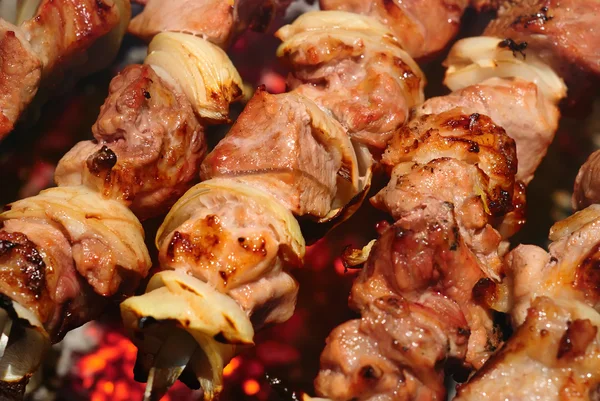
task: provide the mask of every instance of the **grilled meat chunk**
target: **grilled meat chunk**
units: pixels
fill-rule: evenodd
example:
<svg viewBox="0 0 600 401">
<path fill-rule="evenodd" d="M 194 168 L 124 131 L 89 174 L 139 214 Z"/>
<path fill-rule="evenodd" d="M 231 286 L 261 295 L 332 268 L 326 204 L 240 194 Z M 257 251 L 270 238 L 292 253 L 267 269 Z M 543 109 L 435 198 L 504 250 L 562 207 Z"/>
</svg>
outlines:
<svg viewBox="0 0 600 401">
<path fill-rule="evenodd" d="M 294 90 L 308 97 L 327 110 L 347 129 L 354 140 L 381 151 L 394 130 L 403 125 L 407 120 L 410 108 L 422 102 L 425 78 L 416 63 L 403 51 L 398 42 L 388 30 L 373 19 L 354 14 L 338 12 L 304 14 L 293 23 L 279 30 L 277 34 L 284 42 L 278 50 L 278 56 L 293 67 L 287 84 Z"/>
<path fill-rule="evenodd" d="M 586 162 L 582 166 L 579 171 L 575 180 L 572 203 L 573 208 L 576 210 L 581 210 L 593 204 L 600 204 L 600 171 L 598 171 L 600 167 L 600 151 L 596 151 L 590 155 Z"/>
<path fill-rule="evenodd" d="M 215 177 L 231 177 L 269 192 L 295 214 L 324 217 L 331 211 L 336 200 L 343 204 L 347 203 L 355 193 L 357 183 L 356 158 L 352 145 L 343 128 L 316 106 L 312 101 L 296 93 L 272 95 L 260 89 L 252 99 L 227 135 L 204 160 L 201 170 L 201 178 L 205 180 Z"/>
<path fill-rule="evenodd" d="M 7 134 L 12 131 L 16 122 L 23 111 L 31 101 L 36 93 L 41 79 L 41 63 L 20 29 L 3 20 L 0 20 L 0 140 Z"/>
<path fill-rule="evenodd" d="M 94 189 L 106 197 L 124 202 L 142 219 L 164 213 L 193 183 L 197 176 L 200 162 L 206 151 L 203 128 L 195 115 L 187 98 L 166 83 L 148 65 L 134 65 L 127 68 L 112 81 L 109 90 L 109 95 L 101 109 L 100 115 L 92 130 L 96 140 L 80 142 L 60 160 L 54 177 L 59 186 L 85 185 Z"/>
<path fill-rule="evenodd" d="M 430 57 L 443 50 L 454 37 L 458 31 L 461 18 L 468 4 L 468 0 L 438 0 L 427 2 L 427 7 L 421 0 L 378 0 L 374 1 L 366 0 L 320 0 L 321 10 L 333 10 L 346 11 L 370 16 L 375 18 L 390 28 L 401 43 L 403 48 L 415 59 Z"/>
<path fill-rule="evenodd" d="M 553 138 L 557 128 L 560 115 L 557 107 L 540 92 L 535 84 L 518 78 L 491 78 L 480 83 L 455 91 L 448 95 L 429 99 L 417 111 L 422 114 L 439 114 L 458 107 L 468 114 L 476 113 L 489 116 L 496 125 L 501 126 L 516 143 L 518 166 L 516 180 L 528 184 L 533 177 L 535 171 L 541 162 Z"/>
<path fill-rule="evenodd" d="M 527 313 L 525 322 L 508 341 L 468 383 L 459 387 L 456 401 L 469 401 L 539 400 L 552 401 L 585 400 L 592 401 L 598 399 L 600 384 L 600 339 L 598 335 L 600 324 L 600 316 L 592 309 L 575 301 L 571 302 L 559 301 L 545 296 L 536 299 Z"/>
<path fill-rule="evenodd" d="M 499 9 L 498 18 L 494 19 L 486 29 L 484 35 L 511 39 L 517 43 L 527 43 L 526 53 L 533 52 L 547 62 L 570 85 L 576 83 L 580 86 L 585 84 L 587 74 L 600 74 L 600 39 L 600 26 L 597 21 L 600 16 L 600 3 L 594 0 L 525 0 L 516 2 L 505 2 Z"/>
<path fill-rule="evenodd" d="M 3 277 L 0 292 L 33 312 L 55 340 L 61 338 L 68 330 L 86 322 L 100 311 L 104 303 L 98 295 L 105 297 L 120 296 L 131 293 L 150 269 L 150 259 L 145 246 L 142 227 L 129 210 L 118 202 L 105 200 L 85 187 L 69 187 L 46 190 L 36 196 L 12 203 L 7 211 L 0 215 L 3 227 L 0 231 L 0 273 Z"/>
<path fill-rule="evenodd" d="M 158 33 L 167 31 L 178 32 L 183 32 L 203 37 L 215 44 L 224 48 L 228 46 L 238 34 L 249 28 L 262 31 L 266 29 L 272 20 L 277 4 L 272 0 L 243 0 L 234 2 L 226 0 L 197 1 L 191 0 L 148 0 L 143 11 L 132 20 L 129 28 L 129 32 L 148 41 Z"/>
</svg>

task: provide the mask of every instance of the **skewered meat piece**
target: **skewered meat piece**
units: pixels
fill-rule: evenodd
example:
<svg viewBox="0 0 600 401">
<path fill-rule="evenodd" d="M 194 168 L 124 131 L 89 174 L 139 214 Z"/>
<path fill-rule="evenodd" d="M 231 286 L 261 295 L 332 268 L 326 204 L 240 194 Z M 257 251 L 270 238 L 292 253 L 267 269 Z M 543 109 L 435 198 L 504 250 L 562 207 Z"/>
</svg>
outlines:
<svg viewBox="0 0 600 401">
<path fill-rule="evenodd" d="M 461 18 L 468 4 L 468 0 L 437 0 L 428 2 L 426 8 L 420 0 L 379 0 L 375 1 L 365 0 L 320 0 L 321 10 L 335 10 L 351 12 L 370 16 L 377 19 L 388 27 L 400 41 L 403 49 L 416 59 L 430 57 L 443 50 L 458 32 Z"/>
<path fill-rule="evenodd" d="M 381 392 L 375 391 L 378 380 L 388 384 L 398 373 L 377 376 L 367 390 L 345 395 L 359 399 L 418 399 L 426 394 L 429 399 L 443 399 L 445 395 L 441 362 L 451 357 L 464 361 L 467 367 L 479 368 L 497 347 L 500 340 L 489 310 L 478 303 L 471 290 L 483 279 L 498 279 L 503 255 L 502 237 L 494 227 L 512 208 L 516 163 L 514 142 L 485 115 L 462 115 L 459 108 L 439 115 L 416 115 L 408 125 L 395 133 L 382 159 L 384 166 L 394 167 L 390 184 L 372 199 L 375 205 L 391 213 L 397 222 L 384 233 L 371 250 L 366 264 L 353 287 L 350 304 L 361 312 L 362 317 L 359 326 L 360 334 L 375 339 L 380 354 L 397 366 L 398 372 L 407 372 L 413 379 Z M 345 364 L 344 360 L 332 360 L 330 347 L 348 341 L 330 336 L 324 354 L 328 356 L 315 382 L 317 393 L 336 399 L 342 399 L 331 381 Z M 389 298 L 394 299 L 402 311 L 374 318 L 369 315 L 381 305 L 387 304 Z M 406 338 L 396 338 L 415 327 L 424 327 Z M 396 351 L 387 350 L 388 344 L 397 344 Z M 416 358 L 433 353 L 426 362 Z"/>
<path fill-rule="evenodd" d="M 577 175 L 575 182 L 573 194 L 572 205 L 575 210 L 581 210 L 591 205 L 600 203 L 600 194 L 598 193 L 600 189 L 600 182 L 597 181 L 600 179 L 600 172 L 597 171 L 600 166 L 600 151 L 596 151 L 591 155 L 580 169 Z"/>
<path fill-rule="evenodd" d="M 149 65 L 134 65 L 128 67 L 111 82 L 107 99 L 102 107 L 98 120 L 91 129 L 96 140 L 80 142 L 62 158 L 56 169 L 55 180 L 59 186 L 85 185 L 109 198 L 115 199 L 125 203 L 141 218 L 162 214 L 188 189 L 196 177 L 199 164 L 206 150 L 202 126 L 196 117 L 186 96 L 175 90 L 158 76 Z"/>
<path fill-rule="evenodd" d="M 147 41 L 160 32 L 183 32 L 193 35 L 198 35 L 223 48 L 228 47 L 237 35 L 249 28 L 260 31 L 265 31 L 272 19 L 277 7 L 277 1 L 271 0 L 243 0 L 239 1 L 217 0 L 202 1 L 186 0 L 148 0 L 143 11 L 132 20 L 129 28 L 129 32 Z"/>
<path fill-rule="evenodd" d="M 296 215 L 310 215 L 320 218 L 326 217 L 331 210 L 334 203 L 338 206 L 346 205 L 357 192 L 359 182 L 357 161 L 353 147 L 342 127 L 316 107 L 314 103 L 298 93 L 271 95 L 259 89 L 231 129 L 226 138 L 219 143 L 202 164 L 201 175 L 203 180 L 218 177 L 233 177 L 270 193 Z M 268 154 L 263 151 L 265 142 L 270 144 Z M 261 136 L 255 135 L 261 130 Z"/>
<path fill-rule="evenodd" d="M 321 108 L 300 90 L 272 96 L 259 88 L 226 136 L 205 160 L 201 169 L 202 182 L 189 190 L 171 209 L 159 231 L 156 242 L 162 269 L 153 279 L 158 284 L 149 286 L 144 295 L 130 298 L 121 304 L 122 317 L 129 334 L 138 347 L 138 366 L 149 378 L 154 394 L 161 395 L 186 368 L 198 380 L 208 400 L 215 396 L 222 387 L 222 368 L 236 352 L 236 344 L 251 344 L 254 332 L 266 324 L 284 321 L 293 313 L 298 288 L 289 271 L 303 262 L 304 243 L 296 217 L 334 224 L 346 218 L 361 202 L 369 188 L 372 159 L 365 146 L 354 139 L 325 107 Z M 386 29 L 366 17 L 337 12 L 317 13 L 309 26 L 302 24 L 284 28 L 293 37 L 282 45 L 291 51 L 304 44 L 297 37 L 334 32 L 337 37 L 358 41 L 357 50 L 391 48 L 397 56 L 402 52 Z M 421 86 L 397 86 L 410 94 L 396 93 L 398 98 L 412 96 L 422 99 Z M 210 322 L 204 322 L 206 299 L 227 299 L 232 302 L 210 305 Z M 371 87 L 356 82 L 356 95 L 364 97 Z M 335 55 L 340 63 L 353 58 L 350 52 Z M 185 292 L 186 286 L 198 289 Z"/>
<path fill-rule="evenodd" d="M 283 42 L 278 51 L 278 56 L 293 69 L 288 83 L 293 90 L 304 95 L 331 112 L 336 119 L 347 129 L 354 140 L 379 150 L 383 149 L 392 132 L 406 122 L 410 108 L 423 102 L 423 90 L 425 79 L 420 69 L 404 50 L 388 28 L 369 18 L 341 12 L 310 12 L 301 16 L 292 24 L 280 29 L 276 34 Z"/>
<path fill-rule="evenodd" d="M 600 384 L 600 339 L 599 335 L 600 317 L 597 312 L 587 306 L 576 301 L 568 302 L 547 297 L 541 297 L 536 299 L 527 313 L 525 322 L 508 341 L 506 345 L 464 386 L 459 386 L 455 401 L 484 400 L 488 401 L 523 400 L 545 400 L 549 401 L 578 400 L 587 400 L 592 401 L 598 399 Z"/>
<path fill-rule="evenodd" d="M 475 113 L 488 116 L 497 124 L 505 129 L 508 135 L 515 140 L 517 149 L 518 169 L 516 179 L 527 184 L 532 180 L 535 171 L 544 157 L 557 129 L 559 117 L 558 107 L 543 94 L 534 83 L 520 78 L 491 78 L 480 83 L 460 89 L 447 96 L 436 97 L 428 100 L 416 110 L 422 114 L 439 114 L 459 106 L 465 113 Z"/>
<path fill-rule="evenodd" d="M 96 140 L 80 143 L 60 161 L 57 171 L 58 187 L 13 203 L 0 216 L 0 275 L 4 276 L 0 289 L 2 308 L 0 312 L 0 331 L 7 336 L 12 328 L 18 333 L 25 331 L 27 335 L 4 344 L 0 366 L 4 367 L 0 390 L 17 388 L 22 392 L 29 376 L 36 368 L 49 343 L 58 341 L 67 331 L 96 317 L 108 300 L 120 300 L 132 294 L 142 278 L 148 273 L 151 264 L 139 219 L 161 214 L 198 178 L 199 163 L 205 152 L 204 125 L 227 119 L 226 104 L 242 97 L 241 79 L 223 51 L 203 39 L 178 33 L 164 33 L 157 36 L 144 65 L 130 66 L 112 81 L 108 98 L 93 129 Z M 170 73 L 179 66 L 185 67 L 185 72 Z M 180 44 L 166 50 L 162 43 Z"/>
<path fill-rule="evenodd" d="M 507 37 L 503 30 L 499 38 L 483 37 L 462 40 L 455 45 L 446 61 L 448 68 L 445 83 L 456 92 L 425 103 L 414 112 L 413 121 L 395 132 L 381 161 L 392 173 L 390 184 L 373 199 L 374 204 L 389 211 L 396 220 L 394 235 L 385 233 L 378 241 L 388 241 L 386 234 L 405 245 L 391 248 L 400 256 L 378 255 L 378 243 L 372 246 L 365 266 L 353 288 L 350 304 L 361 312 L 361 321 L 349 323 L 332 333 L 323 354 L 322 368 L 315 382 L 318 393 L 336 400 L 441 399 L 444 395 L 441 372 L 444 360 L 456 358 L 468 367 L 480 368 L 500 344 L 498 333 L 493 329 L 492 310 L 507 312 L 512 308 L 514 321 L 521 324 L 535 296 L 568 297 L 596 307 L 595 277 L 591 268 L 596 258 L 595 237 L 597 210 L 588 208 L 563 225 L 557 224 L 553 229 L 550 256 L 540 249 L 519 247 L 507 257 L 513 268 L 506 272 L 502 260 L 508 249 L 505 239 L 516 231 L 522 222 L 523 183 L 515 180 L 529 181 L 554 133 L 558 118 L 557 103 L 567 95 L 563 79 L 570 80 L 569 71 L 554 68 L 559 64 L 546 63 L 545 54 L 535 54 L 536 46 L 529 47 Z M 397 358 L 387 344 L 398 342 L 397 333 L 410 332 L 409 328 L 390 329 L 408 319 L 402 315 L 371 318 L 373 311 L 391 295 L 423 305 L 420 296 L 428 296 L 432 291 L 448 298 L 463 314 L 466 324 L 461 330 L 467 342 L 467 350 L 462 355 L 449 339 L 455 331 L 450 327 L 437 329 L 447 335 L 436 337 L 442 347 L 429 346 L 426 350 L 446 349 L 428 363 Z M 526 394 L 501 380 L 498 392 L 494 380 L 475 380 L 460 390 L 465 399 L 520 399 Z M 596 335 L 596 328 L 576 317 L 575 328 L 582 336 L 566 336 L 569 347 L 576 342 L 578 356 L 583 357 L 586 347 Z M 493 358 L 490 370 L 483 370 L 480 376 L 513 378 L 517 371 L 509 360 L 512 351 L 501 351 L 500 362 Z M 422 217 L 423 225 L 446 240 L 459 239 L 444 248 L 427 236 L 409 243 L 416 230 L 403 229 L 428 210 L 430 216 Z M 542 348 L 533 341 L 523 346 L 531 334 L 524 329 L 505 349 L 513 348 L 516 358 Z M 344 344 L 352 344 L 357 338 L 378 348 L 368 363 L 362 355 L 343 349 Z M 564 364 L 556 364 L 546 359 L 539 367 L 545 374 L 555 368 L 558 382 L 571 374 Z M 525 161 L 525 168 L 516 172 L 514 142 L 503 139 L 504 130 L 491 128 L 502 123 L 516 142 L 517 152 Z M 514 98 L 533 112 L 529 117 L 513 110 Z M 447 205 L 452 219 L 432 211 L 436 204 Z M 454 269 L 446 268 L 452 254 L 463 251 Z M 596 388 L 593 380 L 578 383 L 585 391 Z M 414 380 L 415 374 L 424 366 L 429 370 Z M 485 129 L 478 135 L 474 135 L 480 122 Z M 450 319 L 438 317 L 441 328 Z M 581 361 L 582 371 L 590 367 L 585 360 Z M 400 376 L 412 378 L 404 382 L 396 379 Z M 449 310 L 438 303 L 437 311 Z M 354 358 L 351 367 L 345 358 Z M 499 100 L 491 111 L 492 100 Z M 500 283 L 505 273 L 510 278 Z"/>
<path fill-rule="evenodd" d="M 0 122 L 0 140 L 12 130 L 21 115 L 37 95 L 37 103 L 42 103 L 49 94 L 63 89 L 78 78 L 106 67 L 115 58 L 131 14 L 129 0 L 42 0 L 31 19 L 24 21 L 17 27 L 0 20 L 0 53 L 2 60 L 0 67 L 0 86 L 3 94 L 0 98 L 0 110 L 3 116 Z"/>
<path fill-rule="evenodd" d="M 7 133 L 13 130 L 15 123 L 23 111 L 32 100 L 37 90 L 41 77 L 41 63 L 19 28 L 0 19 L 0 113 L 0 139 Z"/>
<path fill-rule="evenodd" d="M 600 74 L 600 61 L 597 56 L 600 52 L 600 27 L 597 20 L 600 15 L 600 4 L 594 0 L 527 0 L 515 2 L 506 2 L 500 7 L 497 18 L 492 21 L 484 31 L 484 35 L 509 38 L 515 43 L 519 44 L 526 43 L 527 54 L 535 53 L 566 81 L 569 86 L 577 87 L 586 86 L 590 74 L 595 75 Z"/>
</svg>

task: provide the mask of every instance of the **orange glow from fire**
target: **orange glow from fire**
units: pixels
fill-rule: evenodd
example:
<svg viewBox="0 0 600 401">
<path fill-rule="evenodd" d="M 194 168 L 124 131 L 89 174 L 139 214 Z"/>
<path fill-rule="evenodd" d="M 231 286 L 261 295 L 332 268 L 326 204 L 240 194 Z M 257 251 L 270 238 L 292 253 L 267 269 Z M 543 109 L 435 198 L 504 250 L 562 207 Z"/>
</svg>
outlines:
<svg viewBox="0 0 600 401">
<path fill-rule="evenodd" d="M 260 391 L 260 384 L 255 380 L 251 379 L 244 382 L 243 387 L 245 393 L 250 396 L 255 395 Z"/>
<path fill-rule="evenodd" d="M 98 348 L 93 352 L 82 357 L 77 363 L 73 371 L 81 381 L 81 393 L 88 393 L 90 401 L 126 401 L 142 399 L 146 384 L 135 382 L 133 371 L 137 354 L 137 348 L 122 334 L 115 332 L 108 332 L 103 335 Z M 176 382 L 167 395 L 163 396 L 162 401 L 170 401 L 174 399 L 184 399 L 184 394 L 189 396 L 191 391 L 182 382 Z"/>
<path fill-rule="evenodd" d="M 240 366 L 241 362 L 239 357 L 234 357 L 230 362 L 223 370 L 223 374 L 226 378 L 227 377 L 234 373 L 236 369 Z"/>
</svg>

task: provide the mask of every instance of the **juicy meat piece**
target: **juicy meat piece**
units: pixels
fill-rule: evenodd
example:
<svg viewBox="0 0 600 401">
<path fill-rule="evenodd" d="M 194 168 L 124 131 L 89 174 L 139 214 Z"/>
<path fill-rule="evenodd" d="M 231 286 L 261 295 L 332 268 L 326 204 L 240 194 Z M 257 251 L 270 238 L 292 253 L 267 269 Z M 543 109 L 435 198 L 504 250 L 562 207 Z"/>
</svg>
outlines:
<svg viewBox="0 0 600 401">
<path fill-rule="evenodd" d="M 352 12 L 371 16 L 376 18 L 391 29 L 396 37 L 400 40 L 403 48 L 414 58 L 424 58 L 432 56 L 444 49 L 457 33 L 459 28 L 461 18 L 468 4 L 468 0 L 439 0 L 424 2 L 420 0 L 334 0 L 320 0 L 321 10 L 338 10 Z"/>
<path fill-rule="evenodd" d="M 481 193 L 489 193 L 488 180 L 484 173 L 477 167 L 455 159 L 440 158 L 423 165 L 408 163 L 399 165 L 393 170 L 392 177 L 387 186 L 372 199 L 373 205 L 388 212 L 397 220 L 413 210 L 445 202 L 454 210 L 461 236 L 469 248 L 483 264 L 483 269 L 489 277 L 500 280 L 502 264 L 499 248 L 502 238 L 493 226 L 498 222 L 487 212 L 489 208 L 485 203 L 489 197 L 482 197 Z M 435 216 L 441 218 L 445 216 Z"/>
<path fill-rule="evenodd" d="M 132 20 L 129 27 L 131 33 L 148 41 L 157 34 L 165 31 L 184 32 L 203 37 L 221 47 L 226 48 L 238 34 L 249 28 L 264 31 L 270 23 L 274 15 L 276 4 L 273 0 L 243 0 L 239 1 L 219 0 L 200 1 L 192 0 L 148 0 L 143 11 Z"/>
<path fill-rule="evenodd" d="M 470 115 L 459 108 L 434 115 L 418 114 L 405 126 L 395 132 L 382 158 L 382 164 L 392 167 L 400 163 L 408 162 L 426 164 L 432 160 L 445 157 L 449 157 L 477 166 L 487 175 L 489 182 L 485 191 L 487 207 L 492 215 L 502 215 L 512 209 L 512 198 L 514 187 L 514 176 L 517 170 L 517 163 L 514 140 L 507 135 L 503 129 L 495 124 L 489 117 L 475 113 Z"/>
<path fill-rule="evenodd" d="M 12 130 L 21 113 L 31 101 L 36 93 L 40 82 L 41 74 L 41 63 L 22 33 L 20 29 L 3 20 L 0 20 L 0 140 Z"/>
<path fill-rule="evenodd" d="M 518 43 L 527 42 L 527 48 L 526 53 L 530 51 L 541 57 L 561 76 L 570 84 L 575 80 L 581 79 L 581 83 L 585 84 L 582 73 L 600 74 L 600 25 L 598 21 L 600 14 L 600 3 L 595 0 L 524 0 L 516 2 L 506 2 L 499 10 L 498 17 L 492 21 L 485 31 L 484 35 L 511 39 Z"/>
<path fill-rule="evenodd" d="M 600 341 L 598 337 L 598 328 L 600 324 L 600 316 L 594 311 L 573 301 L 556 301 L 546 297 L 536 299 L 529 310 L 525 322 L 508 341 L 506 345 L 466 384 L 459 387 L 456 401 L 473 401 L 538 400 L 553 401 L 584 400 L 595 401 L 600 395 Z"/>
<path fill-rule="evenodd" d="M 37 196 L 18 201 L 8 206 L 8 210 L 0 215 L 2 227 L 0 231 L 0 293 L 33 312 L 42 323 L 54 341 L 59 341 L 66 332 L 96 317 L 101 310 L 106 300 L 102 297 L 127 295 L 131 293 L 150 268 L 150 260 L 145 245 L 141 226 L 128 209 L 114 201 L 105 201 L 96 194 L 83 187 L 75 188 L 56 188 L 42 192 Z"/>
<path fill-rule="evenodd" d="M 121 0 L 42 0 L 35 17 L 23 23 L 22 26 L 33 49 L 43 63 L 43 77 L 52 77 L 48 85 L 56 85 L 57 79 L 68 75 L 69 69 L 74 67 L 86 58 L 86 53 L 96 41 L 110 32 L 125 20 L 129 20 L 130 6 L 129 1 Z M 108 45 L 104 43 L 104 51 L 108 51 Z M 97 62 L 105 62 L 98 57 Z"/>
<path fill-rule="evenodd" d="M 141 219 L 162 214 L 192 185 L 197 176 L 200 162 L 206 151 L 203 129 L 195 115 L 189 102 L 183 94 L 177 92 L 162 80 L 151 67 L 144 65 L 134 65 L 128 67 L 111 81 L 108 96 L 92 129 L 95 140 L 80 142 L 64 156 L 58 164 L 55 176 L 56 183 L 60 186 L 86 185 L 109 198 L 118 200 L 130 206 L 131 210 Z"/>
<path fill-rule="evenodd" d="M 160 268 L 176 270 L 187 273 L 235 299 L 251 318 L 257 328 L 267 323 L 284 321 L 291 316 L 299 286 L 287 272 L 289 268 L 298 264 L 303 252 L 298 249 L 300 232 L 293 215 L 274 198 L 260 190 L 229 179 L 213 179 L 199 184 L 193 188 L 173 207 L 157 234 L 156 244 L 159 250 Z"/>
<path fill-rule="evenodd" d="M 328 16 L 331 20 L 317 28 L 311 26 L 303 27 L 304 19 L 283 28 L 276 34 L 284 41 L 277 54 L 292 67 L 288 83 L 293 90 L 307 96 L 332 114 L 348 131 L 353 139 L 381 151 L 394 130 L 403 125 L 408 118 L 410 108 L 422 102 L 425 78 L 417 65 L 399 46 L 398 42 L 375 21 L 355 15 L 340 13 L 345 20 L 338 21 Z M 353 28 L 351 24 L 366 25 L 366 28 Z M 326 18 L 314 13 L 315 20 Z M 307 14 L 303 18 L 313 17 Z"/>
<path fill-rule="evenodd" d="M 445 391 L 441 372 L 430 372 L 429 383 L 436 381 L 433 389 L 426 386 L 416 377 L 409 367 L 404 368 L 382 353 L 378 346 L 378 342 L 362 331 L 360 320 L 352 320 L 337 327 L 328 337 L 326 346 L 321 356 L 321 369 L 315 381 L 315 388 L 318 394 L 328 397 L 334 400 L 368 400 L 375 401 L 414 400 L 431 400 L 440 401 L 445 399 Z"/>
<path fill-rule="evenodd" d="M 289 209 L 298 215 L 309 214 L 320 218 L 331 211 L 338 190 L 337 182 L 351 171 L 353 151 L 343 129 L 329 116 L 316 107 L 310 100 L 296 93 L 275 95 L 259 90 L 248 104 L 227 135 L 204 160 L 201 169 L 201 178 L 205 180 L 215 177 L 230 177 L 264 190 L 273 195 Z"/>
<path fill-rule="evenodd" d="M 572 202 L 572 205 L 575 210 L 581 210 L 593 204 L 600 204 L 600 151 L 596 151 L 590 155 L 586 162 L 582 166 L 579 171 L 575 180 Z"/>
<path fill-rule="evenodd" d="M 234 289 L 229 294 L 240 306 L 243 310 L 248 312 L 254 329 L 258 330 L 264 326 L 273 323 L 284 322 L 291 318 L 295 309 L 299 285 L 291 275 L 284 271 L 280 271 L 261 278 L 253 282 Z"/>
<path fill-rule="evenodd" d="M 598 266 L 600 259 L 600 205 L 593 205 L 552 226 L 550 239 L 554 240 L 547 252 L 538 247 L 521 245 L 513 250 L 507 259 L 507 273 L 513 286 L 512 291 L 514 308 L 511 312 L 515 326 L 521 324 L 525 318 L 526 311 L 532 300 L 539 296 L 558 297 L 582 302 L 600 310 L 600 277 L 598 273 Z"/>
<path fill-rule="evenodd" d="M 519 79 L 491 78 L 477 85 L 472 85 L 454 92 L 448 95 L 429 99 L 422 106 L 418 108 L 418 112 L 424 114 L 439 114 L 457 107 L 461 108 L 465 113 L 476 113 L 489 116 L 493 122 L 504 129 L 509 136 L 515 140 L 517 149 L 518 169 L 516 180 L 528 184 L 533 177 L 535 171 L 541 162 L 555 134 L 560 116 L 558 108 L 544 96 L 534 83 Z"/>
<path fill-rule="evenodd" d="M 465 361 L 467 366 L 480 367 L 500 343 L 489 312 L 477 304 L 472 294 L 473 287 L 485 276 L 476 258 L 459 235 L 452 205 L 439 202 L 409 212 L 384 232 L 372 249 L 367 262 L 353 286 L 350 304 L 362 314 L 361 320 L 344 324 L 331 334 L 321 360 L 321 370 L 316 382 L 318 393 L 336 399 L 381 400 L 444 400 L 445 391 L 441 362 L 449 358 Z M 366 370 L 374 372 L 367 384 L 359 373 Z M 397 381 L 397 377 L 407 377 L 406 381 Z"/>
</svg>

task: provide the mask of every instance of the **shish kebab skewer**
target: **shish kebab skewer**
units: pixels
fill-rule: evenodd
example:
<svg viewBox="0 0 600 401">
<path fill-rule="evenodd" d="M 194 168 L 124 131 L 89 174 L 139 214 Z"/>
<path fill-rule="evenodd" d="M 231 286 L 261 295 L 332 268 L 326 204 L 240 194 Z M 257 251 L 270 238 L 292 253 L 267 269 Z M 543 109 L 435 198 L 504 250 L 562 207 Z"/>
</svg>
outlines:
<svg viewBox="0 0 600 401">
<path fill-rule="evenodd" d="M 486 30 L 486 34 L 513 35 L 519 42 L 509 37 L 483 37 L 459 41 L 450 53 L 446 82 L 455 92 L 445 97 L 431 99 L 417 109 L 408 125 L 395 133 L 381 161 L 393 171 L 391 183 L 373 199 L 373 203 L 391 213 L 397 222 L 364 251 L 370 255 L 352 290 L 350 302 L 364 317 L 340 326 L 331 334 L 321 360 L 321 371 L 315 382 L 318 393 L 336 400 L 381 400 L 444 399 L 443 362 L 449 358 L 461 360 L 467 367 L 480 368 L 500 342 L 492 322 L 490 305 L 484 300 L 492 285 L 504 276 L 502 258 L 508 249 L 505 241 L 520 225 L 518 194 L 523 188 L 512 190 L 513 173 L 517 181 L 528 182 L 544 154 L 557 126 L 558 114 L 557 103 L 567 92 L 561 76 L 575 90 L 597 72 L 597 51 L 578 54 L 575 36 L 564 36 L 565 32 L 587 32 L 593 36 L 592 44 L 596 45 L 594 18 L 576 20 L 573 15 L 598 15 L 599 3 L 579 0 L 567 2 L 526 2 L 501 9 L 499 16 Z M 512 147 L 500 125 L 515 139 L 520 163 L 517 173 Z M 530 37 L 530 46 L 522 44 Z"/>
<path fill-rule="evenodd" d="M 130 298 L 121 305 L 124 324 L 139 349 L 137 371 L 149 376 L 148 397 L 158 397 L 180 375 L 190 386 L 202 386 L 208 399 L 221 389 L 223 367 L 236 351 L 236 345 L 252 343 L 253 331 L 265 324 L 283 321 L 292 314 L 298 286 L 287 271 L 302 260 L 304 243 L 294 215 L 323 221 L 344 219 L 358 204 L 349 201 L 362 197 L 368 188 L 371 161 L 365 146 L 379 154 L 391 132 L 406 120 L 409 108 L 421 102 L 424 80 L 419 70 L 386 27 L 369 18 L 342 12 L 317 12 L 302 18 L 310 23 L 297 32 L 306 39 L 286 45 L 291 55 L 311 60 L 322 68 L 313 70 L 316 83 L 326 71 L 345 90 L 330 107 L 319 101 L 318 84 L 311 88 L 307 85 L 283 95 L 270 95 L 261 90 L 256 93 L 227 136 L 204 161 L 202 171 L 204 182 L 191 189 L 171 210 L 157 236 L 161 267 L 165 270 L 153 277 L 144 295 Z M 317 100 L 325 111 L 319 109 L 309 98 Z M 192 374 L 182 375 L 187 368 Z"/>
<path fill-rule="evenodd" d="M 41 105 L 51 93 L 61 90 L 81 77 L 107 67 L 115 58 L 131 16 L 130 0 L 35 0 L 22 2 L 14 0 L 4 0 L 0 24 L 0 93 L 0 141 L 13 130 L 16 123 L 31 103 Z M 6 11 L 10 3 L 13 7 L 12 13 Z"/>
<path fill-rule="evenodd" d="M 162 214 L 196 181 L 200 162 L 206 151 L 204 128 L 207 124 L 227 121 L 229 104 L 242 97 L 242 80 L 224 51 L 204 39 L 181 33 L 161 33 L 149 44 L 152 51 L 142 65 L 129 66 L 111 82 L 108 96 L 92 129 L 95 139 L 79 143 L 60 160 L 55 177 L 58 187 L 43 191 L 39 195 L 14 202 L 0 215 L 0 280 L 2 337 L 0 341 L 0 395 L 7 399 L 20 399 L 29 376 L 34 372 L 50 343 L 60 340 L 67 331 L 96 317 L 108 300 L 120 300 L 131 294 L 151 266 L 140 220 Z"/>
<path fill-rule="evenodd" d="M 599 159 L 600 152 L 595 152 L 581 168 L 576 180 L 573 202 L 576 213 L 552 226 L 549 237 L 552 241 L 547 252 L 539 247 L 531 245 L 520 245 L 507 256 L 507 278 L 502 282 L 504 298 L 499 300 L 487 299 L 495 309 L 510 309 L 515 333 L 499 351 L 466 384 L 459 386 L 456 401 L 541 399 L 549 401 L 582 400 L 594 401 L 600 394 L 600 294 L 598 290 L 598 262 L 600 242 L 600 207 L 597 194 L 600 188 L 594 174 L 600 166 Z"/>
</svg>

